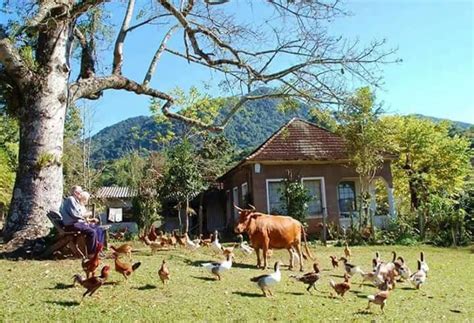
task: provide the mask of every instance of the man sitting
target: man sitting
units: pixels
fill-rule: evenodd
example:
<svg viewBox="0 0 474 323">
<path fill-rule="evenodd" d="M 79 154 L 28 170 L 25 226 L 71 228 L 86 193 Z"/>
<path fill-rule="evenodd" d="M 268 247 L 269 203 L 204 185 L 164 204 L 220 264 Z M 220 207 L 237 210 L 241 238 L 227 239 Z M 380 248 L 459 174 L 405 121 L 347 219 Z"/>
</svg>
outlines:
<svg viewBox="0 0 474 323">
<path fill-rule="evenodd" d="M 91 219 L 87 217 L 91 213 L 86 211 L 85 206 L 87 203 L 90 195 L 79 186 L 73 186 L 71 190 L 71 196 L 65 199 L 61 207 L 61 212 L 63 223 L 67 231 L 68 230 L 78 230 L 86 235 L 86 246 L 89 254 L 93 254 L 96 250 L 97 242 L 105 243 L 105 233 L 103 229 L 97 225 L 98 221 L 97 219 Z"/>
</svg>

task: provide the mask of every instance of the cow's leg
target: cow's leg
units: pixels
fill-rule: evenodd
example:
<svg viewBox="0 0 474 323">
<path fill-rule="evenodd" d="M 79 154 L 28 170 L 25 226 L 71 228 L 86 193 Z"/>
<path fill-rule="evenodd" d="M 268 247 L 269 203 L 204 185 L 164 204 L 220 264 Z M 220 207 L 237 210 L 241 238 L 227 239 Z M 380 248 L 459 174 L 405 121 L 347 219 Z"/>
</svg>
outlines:
<svg viewBox="0 0 474 323">
<path fill-rule="evenodd" d="M 299 242 L 295 244 L 294 247 L 299 257 L 300 265 L 300 271 L 304 271 L 303 266 L 303 257 L 301 247 L 301 243 Z"/>
<path fill-rule="evenodd" d="M 255 248 L 255 250 L 257 257 L 257 268 L 260 268 L 261 266 L 260 250 L 259 248 Z"/>
<path fill-rule="evenodd" d="M 264 271 L 267 267 L 267 262 L 268 248 L 269 247 L 265 246 L 263 248 L 263 265 L 262 269 L 264 269 Z"/>
<path fill-rule="evenodd" d="M 288 250 L 290 259 L 289 264 L 289 270 L 293 270 L 293 254 L 291 246 Z"/>
</svg>

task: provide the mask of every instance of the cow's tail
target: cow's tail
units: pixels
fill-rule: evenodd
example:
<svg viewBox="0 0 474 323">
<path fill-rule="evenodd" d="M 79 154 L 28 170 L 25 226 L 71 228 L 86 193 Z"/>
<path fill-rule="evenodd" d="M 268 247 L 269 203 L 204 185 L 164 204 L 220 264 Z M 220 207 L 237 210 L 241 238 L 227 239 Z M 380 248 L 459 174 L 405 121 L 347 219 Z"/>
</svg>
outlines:
<svg viewBox="0 0 474 323">
<path fill-rule="evenodd" d="M 308 243 L 306 237 L 306 233 L 304 228 L 303 225 L 301 226 L 303 241 L 304 239 L 305 250 L 307 255 L 304 254 L 304 251 L 303 253 L 303 257 L 307 259 L 308 256 L 311 260 L 313 260 L 315 259 L 312 255 L 308 247 Z"/>
</svg>

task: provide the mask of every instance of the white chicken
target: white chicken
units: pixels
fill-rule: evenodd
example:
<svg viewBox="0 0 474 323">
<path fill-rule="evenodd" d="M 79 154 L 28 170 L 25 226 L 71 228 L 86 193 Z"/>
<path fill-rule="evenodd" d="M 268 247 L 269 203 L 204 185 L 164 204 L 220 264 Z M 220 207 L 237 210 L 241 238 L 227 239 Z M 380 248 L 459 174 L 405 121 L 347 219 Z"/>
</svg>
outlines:
<svg viewBox="0 0 474 323">
<path fill-rule="evenodd" d="M 249 279 L 253 282 L 256 282 L 259 287 L 262 291 L 265 297 L 272 296 L 273 296 L 273 294 L 270 289 L 270 287 L 274 286 L 281 281 L 280 263 L 281 262 L 277 261 L 274 266 L 274 272 L 271 274 L 262 275 Z"/>
<path fill-rule="evenodd" d="M 202 266 L 203 267 L 208 270 L 211 274 L 215 275 L 218 280 L 221 280 L 221 274 L 226 271 L 231 269 L 233 256 L 232 254 L 228 254 L 225 261 L 218 263 L 220 262 L 207 263 L 203 263 Z"/>
</svg>

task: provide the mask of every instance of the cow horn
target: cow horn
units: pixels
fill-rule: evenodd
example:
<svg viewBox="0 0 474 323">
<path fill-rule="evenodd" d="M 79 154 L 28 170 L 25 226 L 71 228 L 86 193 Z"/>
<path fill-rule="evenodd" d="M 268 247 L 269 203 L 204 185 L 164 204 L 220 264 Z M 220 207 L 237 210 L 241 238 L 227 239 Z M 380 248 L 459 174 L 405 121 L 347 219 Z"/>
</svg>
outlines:
<svg viewBox="0 0 474 323">
<path fill-rule="evenodd" d="M 256 209 L 253 205 L 249 204 L 248 204 L 253 211 L 257 210 Z"/>
<path fill-rule="evenodd" d="M 243 211 L 243 209 L 242 209 L 236 205 L 234 203 L 234 208 L 235 208 L 239 211 Z"/>
</svg>

